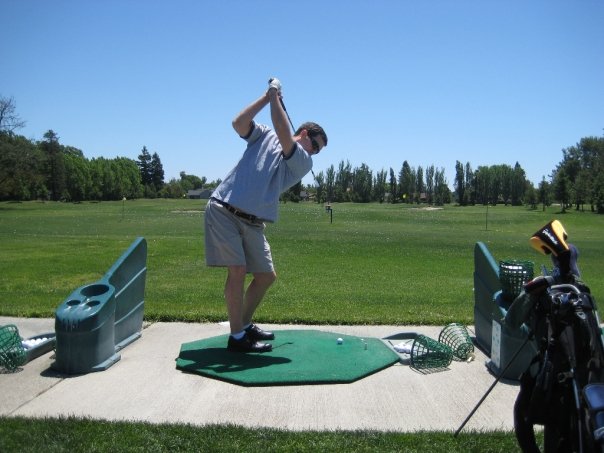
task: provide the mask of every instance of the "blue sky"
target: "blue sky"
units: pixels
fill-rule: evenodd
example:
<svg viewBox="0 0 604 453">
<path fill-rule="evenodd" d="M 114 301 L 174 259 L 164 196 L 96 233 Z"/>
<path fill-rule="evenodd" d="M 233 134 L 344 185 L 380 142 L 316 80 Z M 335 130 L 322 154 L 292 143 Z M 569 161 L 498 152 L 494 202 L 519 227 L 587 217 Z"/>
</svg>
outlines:
<svg viewBox="0 0 604 453">
<path fill-rule="evenodd" d="M 365 163 L 375 172 L 393 167 L 397 175 L 405 159 L 414 167 L 441 166 L 452 188 L 456 160 L 476 166 L 519 163 L 535 185 L 562 160 L 562 151 L 586 136 L 604 135 L 604 1 L 375 0 L 359 1 L 193 0 L 77 0 L 0 0 L 0 95 L 15 99 L 18 114 L 28 125 L 17 132 L 38 141 L 49 128 L 57 133 L 62 144 L 80 148 L 87 158 L 125 156 L 136 160 L 143 146 L 160 155 L 167 181 L 183 171 L 212 180 L 224 177 L 241 156 L 245 143 L 231 129 L 231 119 L 247 104 L 262 94 L 271 75 L 282 80 L 284 101 L 295 125 L 308 120 L 319 122 L 329 135 L 329 146 L 313 160 L 315 173 L 348 160 L 354 169 Z M 270 124 L 268 108 L 257 119 Z M 303 183 L 313 183 L 310 174 Z"/>
</svg>

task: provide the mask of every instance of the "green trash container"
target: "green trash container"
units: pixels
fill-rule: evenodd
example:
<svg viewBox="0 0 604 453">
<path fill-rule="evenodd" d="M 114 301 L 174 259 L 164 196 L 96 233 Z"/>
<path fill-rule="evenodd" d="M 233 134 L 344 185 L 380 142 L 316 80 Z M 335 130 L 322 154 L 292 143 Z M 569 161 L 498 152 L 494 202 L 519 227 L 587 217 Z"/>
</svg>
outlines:
<svg viewBox="0 0 604 453">
<path fill-rule="evenodd" d="M 120 359 L 120 355 L 115 353 L 115 288 L 107 283 L 94 283 L 76 289 L 57 309 L 55 319 L 56 347 L 56 357 L 52 368 L 67 374 L 80 374 L 104 370 Z"/>
<path fill-rule="evenodd" d="M 141 336 L 143 320 L 147 248 L 146 240 L 139 236 L 113 265 L 100 281 L 76 289 L 58 308 L 55 315 L 56 349 L 56 360 L 52 367 L 62 372 L 69 374 L 79 374 L 105 370 L 120 359 L 119 351 Z"/>
</svg>

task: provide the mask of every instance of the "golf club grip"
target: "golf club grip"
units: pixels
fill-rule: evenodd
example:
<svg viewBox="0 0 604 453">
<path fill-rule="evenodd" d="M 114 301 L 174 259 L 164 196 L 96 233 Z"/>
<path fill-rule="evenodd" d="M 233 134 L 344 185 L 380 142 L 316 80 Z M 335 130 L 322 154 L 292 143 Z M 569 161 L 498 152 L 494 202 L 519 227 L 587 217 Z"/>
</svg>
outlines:
<svg viewBox="0 0 604 453">
<path fill-rule="evenodd" d="M 279 97 L 280 103 L 288 119 L 293 130 L 295 131 L 295 128 L 291 119 L 288 113 L 283 100 L 282 97 Z M 273 78 L 270 78 L 269 80 L 269 84 L 272 82 Z"/>
<path fill-rule="evenodd" d="M 279 97 L 281 105 L 284 110 L 284 111 L 288 112 L 287 111 L 285 107 L 284 103 L 281 97 Z M 273 78 L 269 78 L 268 84 L 269 82 L 269 84 L 274 80 Z"/>
</svg>

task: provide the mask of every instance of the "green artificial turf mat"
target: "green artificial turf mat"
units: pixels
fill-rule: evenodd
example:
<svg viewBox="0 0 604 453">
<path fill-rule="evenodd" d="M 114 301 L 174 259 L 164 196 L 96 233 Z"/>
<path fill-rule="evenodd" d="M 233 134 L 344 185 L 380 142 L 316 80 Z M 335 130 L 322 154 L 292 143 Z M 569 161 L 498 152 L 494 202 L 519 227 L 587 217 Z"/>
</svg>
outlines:
<svg viewBox="0 0 604 453">
<path fill-rule="evenodd" d="M 399 361 L 399 356 L 379 339 L 373 338 L 364 338 L 336 333 L 313 330 L 275 330 L 275 340 L 271 341 L 274 350 L 267 353 L 240 353 L 227 350 L 228 334 L 183 344 L 176 362 L 176 367 L 181 370 L 246 386 L 300 385 L 311 384 L 350 383 L 383 369 Z M 342 338 L 342 344 L 337 343 L 337 338 Z"/>
</svg>

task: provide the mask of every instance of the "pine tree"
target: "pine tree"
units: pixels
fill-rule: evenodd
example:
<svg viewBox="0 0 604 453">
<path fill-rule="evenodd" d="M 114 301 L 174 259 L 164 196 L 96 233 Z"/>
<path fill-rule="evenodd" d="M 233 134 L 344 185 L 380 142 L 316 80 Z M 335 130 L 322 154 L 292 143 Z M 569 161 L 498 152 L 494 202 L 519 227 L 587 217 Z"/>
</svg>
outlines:
<svg viewBox="0 0 604 453">
<path fill-rule="evenodd" d="M 46 172 L 47 180 L 46 185 L 49 190 L 51 200 L 57 201 L 61 199 L 66 188 L 66 172 L 64 158 L 61 145 L 59 143 L 59 138 L 54 131 L 50 130 L 43 135 L 45 140 L 41 142 L 41 147 L 46 155 L 46 161 L 47 167 Z"/>
<path fill-rule="evenodd" d="M 151 183 L 155 188 L 158 192 L 164 185 L 164 172 L 162 164 L 158 154 L 154 153 L 151 159 L 150 169 L 151 177 Z"/>
<path fill-rule="evenodd" d="M 147 146 L 143 146 L 141 153 L 138 158 L 137 164 L 140 170 L 141 177 L 141 181 L 144 187 L 153 184 L 152 169 L 152 159 L 146 147 Z"/>
</svg>

